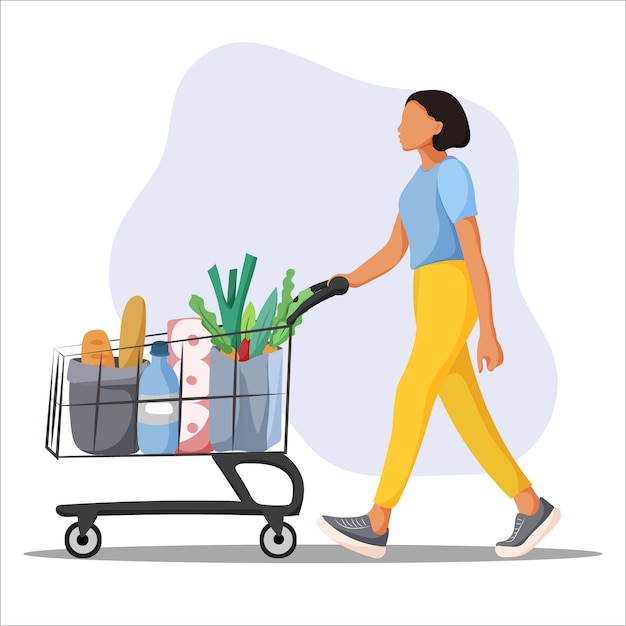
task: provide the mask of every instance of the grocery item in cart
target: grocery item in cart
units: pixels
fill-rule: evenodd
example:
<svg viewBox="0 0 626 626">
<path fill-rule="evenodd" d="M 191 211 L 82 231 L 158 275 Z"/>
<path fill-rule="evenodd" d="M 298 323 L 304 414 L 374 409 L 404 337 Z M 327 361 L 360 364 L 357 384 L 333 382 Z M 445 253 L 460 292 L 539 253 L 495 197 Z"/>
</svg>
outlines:
<svg viewBox="0 0 626 626">
<path fill-rule="evenodd" d="M 200 317 L 202 324 L 212 335 L 212 342 L 223 353 L 242 362 L 276 350 L 278 346 L 287 341 L 290 335 L 295 335 L 295 328 L 303 321 L 300 314 L 287 326 L 286 320 L 314 293 L 308 288 L 302 291 L 293 299 L 292 292 L 295 286 L 292 280 L 296 271 L 288 269 L 283 279 L 281 297 L 279 302 L 277 289 L 272 290 L 257 315 L 254 305 L 250 302 L 244 307 L 257 260 L 253 255 L 246 254 L 239 283 L 237 283 L 238 269 L 230 269 L 226 296 L 224 293 L 221 280 L 216 264 L 208 270 L 222 319 L 222 324 L 218 325 L 216 313 L 206 310 L 204 299 L 196 294 L 191 295 L 189 307 Z"/>
<path fill-rule="evenodd" d="M 180 382 L 183 398 L 180 409 L 180 432 L 177 453 L 209 453 L 213 451 L 210 441 L 209 422 L 209 376 L 211 341 L 198 317 L 171 319 L 167 325 L 170 354 L 168 361 L 173 368 Z"/>
<path fill-rule="evenodd" d="M 81 362 L 85 364 L 107 367 L 115 367 L 116 365 L 108 336 L 104 330 L 97 329 L 88 331 L 84 336 L 81 347 Z"/>
<path fill-rule="evenodd" d="M 136 430 L 137 412 L 137 390 L 139 377 L 148 364 L 145 359 L 139 367 L 131 368 L 105 367 L 84 363 L 78 358 L 73 358 L 68 362 L 67 377 L 69 384 L 69 408 L 72 437 L 77 447 L 85 453 L 114 456 L 132 454 L 138 451 Z"/>
<path fill-rule="evenodd" d="M 151 348 L 152 361 L 146 368 L 142 374 L 139 383 L 139 390 L 137 424 L 137 436 L 139 448 L 144 454 L 172 454 L 176 451 L 178 444 L 179 422 L 179 383 L 174 371 L 167 361 L 169 353 L 167 341 L 155 341 Z"/>
<path fill-rule="evenodd" d="M 283 352 L 281 348 L 246 361 L 237 361 L 222 354 L 215 346 L 211 351 L 210 383 L 211 395 L 210 404 L 211 444 L 216 451 L 229 451 L 236 450 L 254 452 L 263 452 L 280 441 L 281 433 Z"/>
<path fill-rule="evenodd" d="M 211 335 L 211 342 L 215 345 L 210 354 L 210 426 L 211 444 L 216 451 L 264 451 L 280 441 L 283 397 L 282 380 L 283 358 L 280 346 L 295 334 L 295 329 L 302 321 L 301 315 L 296 315 L 288 325 L 287 320 L 314 294 L 310 288 L 303 290 L 293 299 L 293 269 L 288 269 L 283 279 L 280 299 L 276 287 L 271 291 L 258 312 L 252 302 L 245 303 L 257 260 L 253 255 L 246 254 L 238 283 L 238 269 L 231 269 L 228 275 L 228 285 L 225 292 L 216 264 L 208 270 L 223 324 L 218 325 L 216 313 L 206 310 L 204 299 L 194 293 L 190 299 L 189 306 L 200 318 L 202 325 Z"/>
<path fill-rule="evenodd" d="M 119 367 L 135 367 L 143 360 L 143 345 L 145 341 L 146 313 L 145 301 L 141 296 L 135 295 L 128 300 L 122 315 L 120 332 L 119 347 Z"/>
</svg>

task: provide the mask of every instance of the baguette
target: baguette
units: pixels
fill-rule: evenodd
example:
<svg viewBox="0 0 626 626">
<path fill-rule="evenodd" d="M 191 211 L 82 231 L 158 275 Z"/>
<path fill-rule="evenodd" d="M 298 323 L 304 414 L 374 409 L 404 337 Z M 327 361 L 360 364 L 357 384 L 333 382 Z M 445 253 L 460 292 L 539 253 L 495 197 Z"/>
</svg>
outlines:
<svg viewBox="0 0 626 626">
<path fill-rule="evenodd" d="M 81 362 L 89 365 L 93 365 L 105 367 L 115 367 L 115 360 L 108 337 L 105 331 L 101 330 L 89 330 L 84 336 L 81 348 Z"/>
<path fill-rule="evenodd" d="M 119 348 L 119 368 L 136 367 L 143 361 L 143 345 L 145 341 L 146 313 L 145 300 L 140 296 L 133 296 L 127 301 L 122 317 L 121 324 Z"/>
</svg>

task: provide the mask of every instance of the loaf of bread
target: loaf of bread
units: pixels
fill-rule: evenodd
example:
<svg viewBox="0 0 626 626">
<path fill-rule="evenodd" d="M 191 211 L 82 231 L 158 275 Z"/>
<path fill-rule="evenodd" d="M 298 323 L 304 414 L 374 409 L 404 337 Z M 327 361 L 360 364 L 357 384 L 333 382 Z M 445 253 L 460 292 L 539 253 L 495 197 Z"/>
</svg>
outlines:
<svg viewBox="0 0 626 626">
<path fill-rule="evenodd" d="M 115 362 L 109 339 L 105 331 L 101 330 L 89 330 L 84 336 L 81 348 L 81 362 L 85 364 L 107 367 L 115 367 Z"/>
<path fill-rule="evenodd" d="M 141 296 L 133 296 L 127 302 L 122 316 L 121 325 L 119 347 L 119 367 L 136 367 L 143 361 L 143 347 L 145 343 L 146 312 L 145 301 Z"/>
</svg>

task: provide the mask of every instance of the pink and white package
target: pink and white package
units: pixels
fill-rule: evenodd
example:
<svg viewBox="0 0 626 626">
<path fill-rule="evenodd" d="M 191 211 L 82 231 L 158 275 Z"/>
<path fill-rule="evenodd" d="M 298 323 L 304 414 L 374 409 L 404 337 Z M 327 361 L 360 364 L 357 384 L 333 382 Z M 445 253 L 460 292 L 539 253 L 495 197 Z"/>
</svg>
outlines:
<svg viewBox="0 0 626 626">
<path fill-rule="evenodd" d="M 199 318 L 182 318 L 168 321 L 167 328 L 170 351 L 168 361 L 175 371 L 181 383 L 183 400 L 181 408 L 181 423 L 179 443 L 176 453 L 207 453 L 213 451 L 210 441 L 209 418 L 209 372 L 211 341 Z M 181 362 L 183 377 L 181 381 Z"/>
</svg>

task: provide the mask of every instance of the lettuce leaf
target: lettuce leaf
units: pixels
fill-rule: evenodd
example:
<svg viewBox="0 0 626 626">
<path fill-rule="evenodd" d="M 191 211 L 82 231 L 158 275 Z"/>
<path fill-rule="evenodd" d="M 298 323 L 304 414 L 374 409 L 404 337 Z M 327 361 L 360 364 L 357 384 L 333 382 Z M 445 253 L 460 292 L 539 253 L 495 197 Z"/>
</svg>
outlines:
<svg viewBox="0 0 626 626">
<path fill-rule="evenodd" d="M 222 334 L 224 330 L 217 324 L 216 314 L 206 310 L 203 298 L 194 294 L 189 301 L 190 308 L 200 317 L 203 327 L 207 329 L 212 336 L 210 341 L 226 354 L 230 354 L 233 348 L 229 337 Z"/>
<path fill-rule="evenodd" d="M 268 329 L 272 324 L 276 312 L 278 295 L 275 288 L 270 294 L 260 311 L 256 323 L 256 327 L 260 329 Z M 260 330 L 251 334 L 250 347 L 250 358 L 258 356 L 263 352 L 272 331 L 270 330 Z"/>
<path fill-rule="evenodd" d="M 242 317 L 241 325 L 242 339 L 251 339 L 252 333 L 248 332 L 253 329 L 256 323 L 256 313 L 255 308 L 252 302 L 249 302 L 244 311 Z"/>
<path fill-rule="evenodd" d="M 288 306 L 284 316 L 284 321 L 280 324 L 275 325 L 285 325 L 288 317 L 292 313 L 305 301 L 313 295 L 313 293 L 310 288 L 308 288 L 299 292 L 297 298 L 291 302 Z M 269 342 L 272 347 L 275 348 L 286 341 L 289 337 L 289 328 L 280 328 L 273 331 Z M 295 328 L 302 323 L 302 316 L 299 316 L 292 325 L 294 336 L 295 334 Z"/>
</svg>

